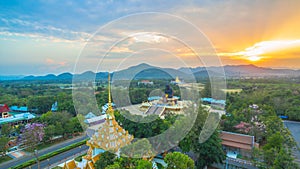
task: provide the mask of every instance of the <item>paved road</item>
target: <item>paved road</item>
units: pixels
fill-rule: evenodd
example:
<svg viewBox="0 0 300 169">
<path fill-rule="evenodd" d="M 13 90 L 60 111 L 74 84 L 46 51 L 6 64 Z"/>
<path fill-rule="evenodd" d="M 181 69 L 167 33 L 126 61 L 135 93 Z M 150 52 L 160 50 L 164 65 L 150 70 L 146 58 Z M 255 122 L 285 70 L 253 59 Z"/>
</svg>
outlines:
<svg viewBox="0 0 300 169">
<path fill-rule="evenodd" d="M 300 122 L 288 121 L 284 121 L 284 125 L 291 131 L 291 133 L 293 136 L 298 145 L 298 148 L 300 148 Z M 297 149 L 295 148 L 293 152 L 293 154 L 294 154 L 296 158 L 296 163 L 297 161 L 300 165 L 300 153 L 299 149 Z"/>
<path fill-rule="evenodd" d="M 51 158 L 50 157 L 48 162 L 48 160 L 41 161 L 40 164 L 40 168 L 42 169 L 46 169 L 54 167 L 58 165 L 76 157 L 82 154 L 86 153 L 89 147 L 85 145 L 83 145 L 83 146 L 75 148 L 60 154 L 55 156 Z M 37 164 L 34 165 L 26 168 L 29 169 L 38 169 L 38 168 Z"/>
<path fill-rule="evenodd" d="M 77 137 L 73 139 L 64 141 L 65 142 L 59 143 L 57 144 L 45 149 L 38 151 L 38 155 L 40 156 L 54 151 L 61 148 L 65 147 L 69 145 L 83 140 L 87 138 L 88 137 L 84 135 L 84 136 Z M 34 156 L 30 155 L 28 155 L 23 157 L 11 160 L 7 162 L 0 164 L 0 168 L 3 169 L 7 169 L 11 167 L 15 166 L 21 163 L 23 163 L 34 158 Z"/>
</svg>

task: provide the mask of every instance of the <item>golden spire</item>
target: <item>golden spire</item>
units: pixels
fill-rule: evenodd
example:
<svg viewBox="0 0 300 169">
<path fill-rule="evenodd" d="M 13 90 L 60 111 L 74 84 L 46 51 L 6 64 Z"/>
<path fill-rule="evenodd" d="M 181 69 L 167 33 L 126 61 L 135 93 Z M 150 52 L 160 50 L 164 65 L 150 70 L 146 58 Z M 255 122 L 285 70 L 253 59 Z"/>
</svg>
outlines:
<svg viewBox="0 0 300 169">
<path fill-rule="evenodd" d="M 109 114 L 113 119 L 114 116 L 113 111 L 114 111 L 112 106 L 111 97 L 111 93 L 110 78 L 110 73 L 108 73 L 108 105 L 107 114 Z"/>
<path fill-rule="evenodd" d="M 111 93 L 110 74 L 108 74 L 108 108 L 106 111 L 107 118 L 106 119 L 106 123 L 101 124 L 90 139 L 87 142 L 88 147 L 89 145 L 89 149 L 86 156 L 82 158 L 88 160 L 87 164 L 91 164 L 91 165 L 95 163 L 99 157 L 97 157 L 101 155 L 97 154 L 97 155 L 93 154 L 95 149 L 102 149 L 106 151 L 111 151 L 115 153 L 122 147 L 131 143 L 131 142 L 134 138 L 133 136 L 129 134 L 126 130 L 121 127 L 115 119 L 114 115 L 114 111 L 112 106 L 111 97 Z"/>
</svg>

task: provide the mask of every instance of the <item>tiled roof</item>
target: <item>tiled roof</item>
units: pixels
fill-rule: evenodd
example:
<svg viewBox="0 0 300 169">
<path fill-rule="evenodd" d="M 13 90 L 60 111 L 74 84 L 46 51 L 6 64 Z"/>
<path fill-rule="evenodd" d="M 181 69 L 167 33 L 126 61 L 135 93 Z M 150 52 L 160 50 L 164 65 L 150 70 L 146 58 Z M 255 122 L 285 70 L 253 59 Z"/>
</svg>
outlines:
<svg viewBox="0 0 300 169">
<path fill-rule="evenodd" d="M 64 169 L 81 169 L 78 167 L 77 166 L 74 160 L 72 160 L 66 163 L 65 164 L 63 168 Z"/>
<path fill-rule="evenodd" d="M 221 132 L 220 136 L 222 140 L 222 145 L 233 147 L 249 150 L 251 150 L 254 146 L 254 136 L 252 136 L 241 134 L 228 132 L 222 131 L 222 134 Z"/>
</svg>

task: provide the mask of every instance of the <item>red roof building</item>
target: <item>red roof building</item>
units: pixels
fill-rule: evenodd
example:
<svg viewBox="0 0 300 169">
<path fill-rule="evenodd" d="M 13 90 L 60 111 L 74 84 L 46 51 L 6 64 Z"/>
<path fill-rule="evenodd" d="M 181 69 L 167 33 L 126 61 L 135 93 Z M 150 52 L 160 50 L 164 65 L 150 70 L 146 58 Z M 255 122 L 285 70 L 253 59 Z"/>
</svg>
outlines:
<svg viewBox="0 0 300 169">
<path fill-rule="evenodd" d="M 10 116 L 8 112 L 10 111 L 9 107 L 5 104 L 0 104 L 0 118 L 5 118 Z"/>
<path fill-rule="evenodd" d="M 248 123 L 244 122 L 241 122 L 237 125 L 233 127 L 239 130 L 239 131 L 246 134 L 249 133 L 250 129 L 251 131 L 252 126 Z"/>
<path fill-rule="evenodd" d="M 0 113 L 5 112 L 9 112 L 10 111 L 9 107 L 5 104 L 0 104 Z"/>
<path fill-rule="evenodd" d="M 251 157 L 251 152 L 254 147 L 258 147 L 259 146 L 256 142 L 255 144 L 254 136 L 247 135 L 243 134 L 228 132 L 222 131 L 222 132 L 220 135 L 222 142 L 223 147 L 225 148 L 227 152 L 230 151 L 235 153 L 236 154 L 241 154 L 242 156 L 246 156 Z"/>
</svg>

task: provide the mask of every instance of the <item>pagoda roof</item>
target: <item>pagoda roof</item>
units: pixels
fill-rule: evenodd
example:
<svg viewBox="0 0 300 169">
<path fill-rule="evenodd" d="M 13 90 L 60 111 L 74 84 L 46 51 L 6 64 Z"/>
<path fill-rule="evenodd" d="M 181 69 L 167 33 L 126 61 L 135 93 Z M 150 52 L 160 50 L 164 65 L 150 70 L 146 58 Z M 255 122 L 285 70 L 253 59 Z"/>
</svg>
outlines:
<svg viewBox="0 0 300 169">
<path fill-rule="evenodd" d="M 108 151 L 116 152 L 122 147 L 128 144 L 133 140 L 133 136 L 132 136 L 125 130 L 119 125 L 115 119 L 114 112 L 111 99 L 110 84 L 110 74 L 108 77 L 108 107 L 106 111 L 106 121 L 101 125 L 99 127 L 87 143 L 87 145 L 91 148 L 97 148 L 102 149 Z"/>
<path fill-rule="evenodd" d="M 77 167 L 77 165 L 74 160 L 71 160 L 67 162 L 66 161 L 63 167 L 63 169 L 79 169 L 81 168 Z"/>
<path fill-rule="evenodd" d="M 106 119 L 106 122 L 102 124 L 87 143 L 90 146 L 103 149 L 107 151 L 111 151 L 116 152 L 122 147 L 128 144 L 133 140 L 133 136 L 132 136 L 117 123 L 114 118 L 111 117 Z"/>
</svg>

